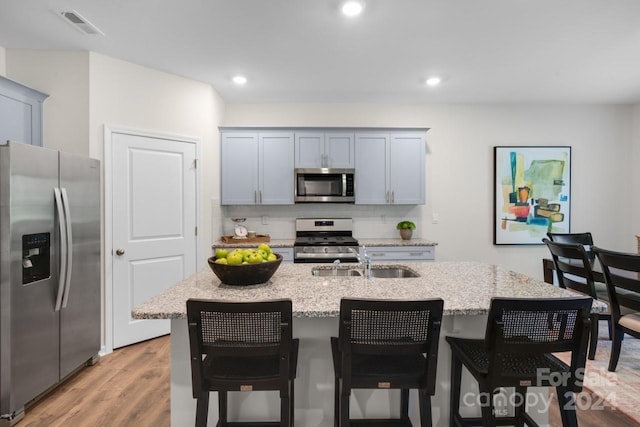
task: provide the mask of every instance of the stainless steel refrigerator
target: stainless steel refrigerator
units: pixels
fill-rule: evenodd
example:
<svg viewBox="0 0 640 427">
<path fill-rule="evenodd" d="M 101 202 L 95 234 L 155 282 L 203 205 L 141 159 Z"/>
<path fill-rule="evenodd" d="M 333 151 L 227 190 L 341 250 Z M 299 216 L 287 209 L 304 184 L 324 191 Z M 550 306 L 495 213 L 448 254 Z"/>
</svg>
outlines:
<svg viewBox="0 0 640 427">
<path fill-rule="evenodd" d="M 10 142 L 0 146 L 0 425 L 11 425 L 21 419 L 26 405 L 82 366 L 96 361 L 101 342 L 100 235 L 100 161 L 25 144 Z"/>
</svg>

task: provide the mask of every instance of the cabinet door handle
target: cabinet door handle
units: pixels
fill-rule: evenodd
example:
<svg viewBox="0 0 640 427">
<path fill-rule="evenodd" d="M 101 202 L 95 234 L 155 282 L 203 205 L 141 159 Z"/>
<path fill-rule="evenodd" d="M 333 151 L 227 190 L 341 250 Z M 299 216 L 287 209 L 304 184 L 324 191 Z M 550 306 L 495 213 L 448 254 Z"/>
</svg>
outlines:
<svg viewBox="0 0 640 427">
<path fill-rule="evenodd" d="M 371 253 L 371 256 L 380 257 L 386 256 L 385 255 L 385 253 Z"/>
<path fill-rule="evenodd" d="M 394 204 L 395 202 L 395 193 L 393 190 L 391 193 L 391 203 Z"/>
<path fill-rule="evenodd" d="M 423 252 L 412 252 L 408 254 L 411 256 L 424 256 L 427 254 Z"/>
<path fill-rule="evenodd" d="M 258 204 L 258 199 L 257 192 L 258 191 L 254 190 L 254 204 Z"/>
<path fill-rule="evenodd" d="M 259 193 L 259 203 L 262 204 L 263 197 L 262 196 L 262 190 L 260 190 Z"/>
<path fill-rule="evenodd" d="M 389 203 L 389 192 L 387 189 L 385 196 L 385 202 L 388 203 Z"/>
</svg>

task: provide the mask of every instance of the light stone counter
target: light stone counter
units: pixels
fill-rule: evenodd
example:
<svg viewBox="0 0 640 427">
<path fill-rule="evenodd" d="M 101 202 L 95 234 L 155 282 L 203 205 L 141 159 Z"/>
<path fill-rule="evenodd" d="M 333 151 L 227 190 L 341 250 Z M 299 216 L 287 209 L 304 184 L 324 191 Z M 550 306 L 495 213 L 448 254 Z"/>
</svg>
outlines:
<svg viewBox="0 0 640 427">
<path fill-rule="evenodd" d="M 207 267 L 138 307 L 132 313 L 135 319 L 171 319 L 171 426 L 178 427 L 193 425 L 195 418 L 195 401 L 192 396 L 188 331 L 185 316 L 187 298 L 204 298 L 243 301 L 291 297 L 294 311 L 293 334 L 301 340 L 295 391 L 295 424 L 304 427 L 333 427 L 333 372 L 329 337 L 337 335 L 340 297 L 387 298 L 391 299 L 444 298 L 444 315 L 439 343 L 436 389 L 432 402 L 433 426 L 449 427 L 450 351 L 445 336 L 483 337 L 490 300 L 493 296 L 510 297 L 563 297 L 575 294 L 494 265 L 469 262 L 404 263 L 421 275 L 417 278 L 389 279 L 374 278 L 367 280 L 361 277 L 311 277 L 312 264 L 282 264 L 269 283 L 249 286 L 224 286 Z M 279 420 L 278 392 L 254 392 L 250 393 L 232 393 L 229 398 L 229 420 Z M 353 390 L 350 412 L 353 418 L 398 416 L 399 394 L 396 390 Z M 463 375 L 463 415 L 479 415 L 479 409 L 475 401 L 478 386 Z M 534 392 L 538 404 L 528 408 L 528 413 L 541 425 L 546 425 L 548 417 L 546 404 L 548 397 L 545 387 Z M 419 425 L 417 396 L 413 390 L 410 397 L 410 412 L 414 425 Z M 208 427 L 217 424 L 217 400 L 214 395 L 210 401 Z M 604 304 L 595 303 L 595 311 L 606 311 Z"/>
<path fill-rule="evenodd" d="M 392 299 L 415 299 L 444 298 L 445 315 L 480 315 L 488 313 L 491 297 L 529 297 L 534 298 L 575 296 L 576 294 L 495 265 L 471 262 L 434 262 L 429 263 L 402 263 L 420 274 L 417 278 L 388 279 L 376 278 L 368 280 L 361 277 L 312 277 L 311 270 L 316 264 L 304 264 L 282 263 L 270 281 L 264 284 L 245 286 L 233 286 L 222 284 L 207 266 L 195 274 L 134 309 L 132 314 L 135 319 L 173 319 L 186 317 L 186 299 L 199 298 L 244 301 L 283 298 L 292 298 L 294 317 L 337 317 L 341 297 Z M 377 263 L 373 265 L 381 267 L 389 264 Z M 357 268 L 357 264 L 352 264 L 347 268 Z"/>
<path fill-rule="evenodd" d="M 256 247 L 261 243 L 250 242 L 252 243 L 247 242 L 242 239 L 236 239 L 231 242 L 227 243 L 220 240 L 213 243 L 211 248 L 249 248 Z M 294 243 L 294 239 L 271 239 L 267 244 L 272 248 L 293 247 Z"/>
<path fill-rule="evenodd" d="M 385 239 L 381 238 L 358 238 L 358 243 L 362 245 L 374 247 L 383 247 L 387 246 L 391 247 L 416 246 L 437 246 L 439 243 L 430 240 L 417 238 L 413 238 L 409 240 L 404 240 L 400 238 L 389 238 Z"/>
</svg>

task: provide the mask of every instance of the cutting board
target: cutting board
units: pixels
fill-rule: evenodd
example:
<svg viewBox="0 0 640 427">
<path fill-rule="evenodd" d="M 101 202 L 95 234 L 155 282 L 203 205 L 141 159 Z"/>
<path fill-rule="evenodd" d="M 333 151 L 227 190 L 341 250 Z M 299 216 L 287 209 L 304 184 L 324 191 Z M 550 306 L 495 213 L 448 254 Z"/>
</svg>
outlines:
<svg viewBox="0 0 640 427">
<path fill-rule="evenodd" d="M 256 237 L 251 237 L 239 238 L 235 236 L 222 236 L 220 240 L 225 243 L 266 243 L 270 242 L 270 235 L 256 235 Z"/>
</svg>

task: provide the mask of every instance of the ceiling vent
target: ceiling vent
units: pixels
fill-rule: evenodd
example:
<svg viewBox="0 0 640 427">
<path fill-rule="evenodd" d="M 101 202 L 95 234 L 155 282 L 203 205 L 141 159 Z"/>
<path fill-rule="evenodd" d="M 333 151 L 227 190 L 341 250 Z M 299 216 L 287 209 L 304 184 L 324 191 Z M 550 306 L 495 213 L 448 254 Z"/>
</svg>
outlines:
<svg viewBox="0 0 640 427">
<path fill-rule="evenodd" d="M 84 34 L 95 35 L 103 35 L 105 34 L 94 25 L 74 10 L 69 11 L 60 11 L 56 12 L 60 16 L 68 23 L 78 30 Z"/>
</svg>

